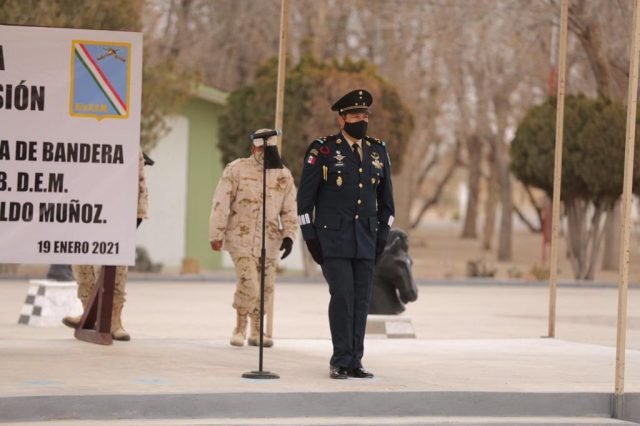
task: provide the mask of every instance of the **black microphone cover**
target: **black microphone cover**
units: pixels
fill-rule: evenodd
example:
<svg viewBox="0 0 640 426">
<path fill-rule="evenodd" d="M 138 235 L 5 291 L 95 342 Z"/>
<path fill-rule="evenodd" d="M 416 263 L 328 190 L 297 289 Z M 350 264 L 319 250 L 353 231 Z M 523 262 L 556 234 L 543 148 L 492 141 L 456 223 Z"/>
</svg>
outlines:
<svg viewBox="0 0 640 426">
<path fill-rule="evenodd" d="M 268 169 L 283 169 L 283 164 L 279 155 L 277 146 L 273 145 L 267 145 L 264 150 L 264 154 L 265 168 Z"/>
</svg>

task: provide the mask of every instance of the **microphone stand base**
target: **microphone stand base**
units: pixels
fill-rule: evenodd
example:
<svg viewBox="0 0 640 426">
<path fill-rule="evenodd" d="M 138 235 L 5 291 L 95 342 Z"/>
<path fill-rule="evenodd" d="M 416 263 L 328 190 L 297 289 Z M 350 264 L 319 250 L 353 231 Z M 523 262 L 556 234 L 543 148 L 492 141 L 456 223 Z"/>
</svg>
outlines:
<svg viewBox="0 0 640 426">
<path fill-rule="evenodd" d="M 278 379 L 281 377 L 277 374 L 272 372 L 266 371 L 250 371 L 252 372 L 243 373 L 242 376 L 243 378 L 252 379 Z"/>
</svg>

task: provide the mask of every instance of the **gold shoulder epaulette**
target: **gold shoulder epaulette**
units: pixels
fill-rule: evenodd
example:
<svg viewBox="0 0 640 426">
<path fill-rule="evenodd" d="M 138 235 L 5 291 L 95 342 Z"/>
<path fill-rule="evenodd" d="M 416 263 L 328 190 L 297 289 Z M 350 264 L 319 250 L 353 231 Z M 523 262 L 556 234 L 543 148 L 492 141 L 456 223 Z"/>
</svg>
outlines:
<svg viewBox="0 0 640 426">
<path fill-rule="evenodd" d="M 374 143 L 380 145 L 384 147 L 386 146 L 385 142 L 377 138 L 372 137 L 368 136 L 366 136 L 366 139 L 372 143 Z"/>
</svg>

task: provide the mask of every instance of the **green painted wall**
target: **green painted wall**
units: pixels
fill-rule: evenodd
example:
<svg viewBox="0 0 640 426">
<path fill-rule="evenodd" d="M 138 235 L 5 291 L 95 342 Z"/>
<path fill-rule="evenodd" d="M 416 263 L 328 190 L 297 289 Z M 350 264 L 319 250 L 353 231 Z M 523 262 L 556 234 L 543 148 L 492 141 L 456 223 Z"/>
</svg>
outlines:
<svg viewBox="0 0 640 426">
<path fill-rule="evenodd" d="M 208 237 L 208 227 L 212 196 L 223 169 L 221 161 L 221 154 L 218 148 L 218 135 L 219 117 L 222 111 L 223 106 L 199 99 L 193 99 L 185 106 L 183 114 L 189 119 L 189 143 L 188 162 L 189 166 L 187 182 L 188 188 L 187 200 L 186 247 L 186 256 L 197 259 L 202 269 L 213 269 L 220 268 L 222 263 L 221 254 L 210 249 Z"/>
</svg>

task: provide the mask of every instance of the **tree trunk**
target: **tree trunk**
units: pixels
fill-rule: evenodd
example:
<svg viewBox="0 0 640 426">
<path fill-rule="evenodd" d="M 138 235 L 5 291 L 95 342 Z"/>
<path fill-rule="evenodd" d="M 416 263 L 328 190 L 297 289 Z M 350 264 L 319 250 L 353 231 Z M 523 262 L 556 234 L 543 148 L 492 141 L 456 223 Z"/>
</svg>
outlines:
<svg viewBox="0 0 640 426">
<path fill-rule="evenodd" d="M 607 210 L 601 206 L 595 206 L 583 200 L 576 199 L 565 203 L 567 212 L 568 226 L 567 245 L 568 255 L 574 274 L 574 279 L 579 279 L 592 280 L 595 275 L 595 269 L 604 235 L 603 219 L 606 220 Z M 591 220 L 587 219 L 591 214 Z"/>
<path fill-rule="evenodd" d="M 477 135 L 473 135 L 467 140 L 468 164 L 468 193 L 465 217 L 461 238 L 466 238 L 473 239 L 477 238 L 477 219 L 479 199 L 480 180 L 481 176 L 482 144 L 481 140 Z"/>
<path fill-rule="evenodd" d="M 509 102 L 504 94 L 498 94 L 493 96 L 493 102 L 495 111 L 497 126 L 497 131 L 494 138 L 490 138 L 494 144 L 495 148 L 495 162 L 499 181 L 500 193 L 501 214 L 497 256 L 499 261 L 508 261 L 512 260 L 512 247 L 513 211 L 512 186 L 508 146 L 505 141 L 506 132 L 509 109 Z"/>
<path fill-rule="evenodd" d="M 415 187 L 413 176 L 413 167 L 404 167 L 401 173 L 393 177 L 394 187 L 394 200 L 396 213 L 394 223 L 395 227 L 404 230 L 408 230 L 410 226 L 410 214 L 414 198 L 411 189 Z"/>
<path fill-rule="evenodd" d="M 602 264 L 602 269 L 606 270 L 615 271 L 618 269 L 619 256 L 620 252 L 621 213 L 621 204 L 618 200 L 613 209 L 608 215 L 605 224 L 604 235 L 604 246 Z"/>
<path fill-rule="evenodd" d="M 435 188 L 432 195 L 425 199 L 421 200 L 421 205 L 414 219 L 410 221 L 410 229 L 415 229 L 420 223 L 424 214 L 425 214 L 427 210 L 437 203 L 444 191 L 444 189 L 452 177 L 459 163 L 458 155 L 459 156 L 460 145 L 458 142 L 454 148 L 453 157 L 450 164 L 443 177 L 435 184 Z"/>
<path fill-rule="evenodd" d="M 510 261 L 512 258 L 512 213 L 513 209 L 511 188 L 512 186 L 510 173 L 506 159 L 503 159 L 498 169 L 500 181 L 500 197 L 501 209 L 500 230 L 498 244 L 498 260 L 503 261 Z M 500 144 L 503 142 L 497 142 Z"/>
<path fill-rule="evenodd" d="M 569 28 L 577 37 L 585 53 L 595 80 L 598 94 L 612 99 L 623 100 L 625 97 L 625 88 L 616 82 L 612 75 L 610 62 L 606 55 L 606 48 L 603 44 L 602 35 L 602 26 L 599 20 L 594 16 L 590 16 L 586 6 L 587 2 L 584 0 L 580 0 L 573 3 L 569 9 Z"/>
<path fill-rule="evenodd" d="M 488 251 L 492 249 L 493 238 L 495 231 L 495 225 L 498 199 L 497 195 L 499 191 L 499 187 L 495 165 L 495 157 L 492 149 L 492 153 L 488 156 L 489 170 L 489 176 L 487 180 L 487 197 L 485 203 L 485 210 L 482 243 L 482 248 Z"/>
</svg>

